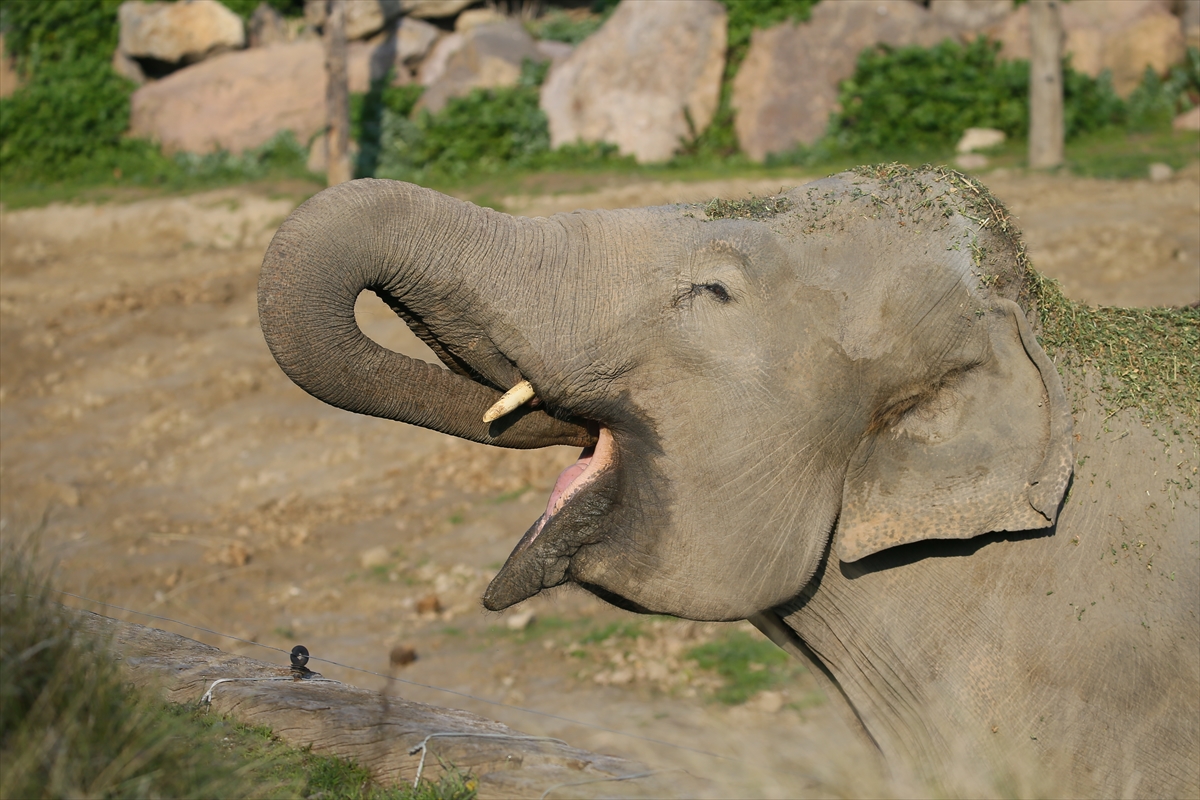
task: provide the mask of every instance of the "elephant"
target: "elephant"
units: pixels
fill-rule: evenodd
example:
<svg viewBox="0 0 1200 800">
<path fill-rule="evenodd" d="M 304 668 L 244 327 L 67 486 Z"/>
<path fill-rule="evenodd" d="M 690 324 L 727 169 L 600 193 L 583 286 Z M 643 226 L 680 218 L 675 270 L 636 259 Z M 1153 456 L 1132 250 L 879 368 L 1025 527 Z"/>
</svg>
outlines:
<svg viewBox="0 0 1200 800">
<path fill-rule="evenodd" d="M 777 645 L 806 662 L 844 715 L 890 770 L 951 788 L 965 764 L 1003 783 L 1016 764 L 1034 764 L 1061 795 L 1180 796 L 1200 792 L 1200 529 L 1195 396 L 1177 398 L 1159 410 L 1109 408 L 1104 345 L 1062 340 L 1051 359 L 1039 339 L 1052 313 L 1085 314 L 1032 270 L 1012 216 L 981 184 L 950 169 L 885 165 L 850 170 L 768 198 L 519 218 L 404 183 L 363 179 L 324 190 L 299 207 L 280 227 L 263 258 L 258 309 L 266 342 L 283 372 L 310 395 L 335 406 L 506 448 L 576 445 L 583 450 L 481 598 L 487 610 L 502 610 L 554 586 L 571 583 L 624 610 L 708 621 L 749 620 Z M 433 350 L 446 368 L 390 352 L 364 336 L 354 320 L 355 299 L 372 290 Z M 1196 375 L 1196 352 L 1177 354 Z"/>
</svg>

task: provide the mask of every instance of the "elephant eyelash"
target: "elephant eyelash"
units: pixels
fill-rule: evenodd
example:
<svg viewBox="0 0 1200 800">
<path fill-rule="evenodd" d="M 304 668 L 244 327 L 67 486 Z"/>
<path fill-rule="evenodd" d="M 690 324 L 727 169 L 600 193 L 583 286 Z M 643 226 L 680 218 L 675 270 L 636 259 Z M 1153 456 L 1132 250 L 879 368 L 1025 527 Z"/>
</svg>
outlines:
<svg viewBox="0 0 1200 800">
<path fill-rule="evenodd" d="M 712 282 L 704 284 L 688 284 L 673 300 L 671 305 L 675 308 L 690 308 L 695 298 L 702 294 L 707 294 L 720 304 L 724 305 L 730 303 L 734 300 L 725 285 L 719 282 Z"/>
<path fill-rule="evenodd" d="M 731 302 L 732 298 L 724 284 L 717 282 L 698 285 L 694 283 L 691 288 L 693 295 L 698 294 L 703 291 L 711 295 L 715 300 L 724 305 Z"/>
</svg>

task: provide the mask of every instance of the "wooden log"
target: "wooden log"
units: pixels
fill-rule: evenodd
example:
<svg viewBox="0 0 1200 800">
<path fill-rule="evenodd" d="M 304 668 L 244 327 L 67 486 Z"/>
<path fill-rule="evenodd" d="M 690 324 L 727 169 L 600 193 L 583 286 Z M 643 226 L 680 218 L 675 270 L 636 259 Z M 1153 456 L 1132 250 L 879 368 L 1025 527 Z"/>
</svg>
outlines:
<svg viewBox="0 0 1200 800">
<path fill-rule="evenodd" d="M 479 798 L 548 797 L 681 797 L 704 793 L 703 782 L 678 770 L 657 772 L 640 763 L 574 748 L 561 741 L 531 736 L 466 711 L 417 703 L 325 679 L 294 680 L 290 667 L 235 655 L 179 635 L 78 610 L 80 627 L 110 643 L 134 685 L 158 693 L 170 703 L 195 704 L 207 697 L 212 711 L 246 724 L 266 726 L 289 745 L 349 759 L 368 769 L 380 784 L 412 783 L 421 767 L 421 777 L 436 780 L 448 765 L 469 772 L 477 779 Z"/>
</svg>

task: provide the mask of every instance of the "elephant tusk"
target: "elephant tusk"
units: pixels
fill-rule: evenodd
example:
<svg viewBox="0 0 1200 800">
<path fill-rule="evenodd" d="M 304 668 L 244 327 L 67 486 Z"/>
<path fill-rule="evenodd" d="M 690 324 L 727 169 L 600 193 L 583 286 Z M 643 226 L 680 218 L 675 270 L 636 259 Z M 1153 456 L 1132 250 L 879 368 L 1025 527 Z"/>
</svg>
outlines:
<svg viewBox="0 0 1200 800">
<path fill-rule="evenodd" d="M 499 400 L 484 413 L 483 418 L 484 423 L 490 423 L 512 412 L 525 403 L 534 398 L 535 392 L 528 380 L 521 380 L 509 390 L 503 394 Z"/>
</svg>

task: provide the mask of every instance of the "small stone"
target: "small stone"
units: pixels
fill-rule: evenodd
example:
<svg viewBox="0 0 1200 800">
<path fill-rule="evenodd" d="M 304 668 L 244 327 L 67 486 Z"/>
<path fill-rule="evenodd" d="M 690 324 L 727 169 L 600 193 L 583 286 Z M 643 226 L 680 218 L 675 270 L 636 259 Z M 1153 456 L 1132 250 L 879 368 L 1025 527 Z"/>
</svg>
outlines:
<svg viewBox="0 0 1200 800">
<path fill-rule="evenodd" d="M 386 565 L 392 560 L 388 550 L 385 546 L 379 545 L 363 551 L 360 556 L 360 563 L 363 569 L 371 569 L 378 566 Z"/>
<path fill-rule="evenodd" d="M 518 631 L 526 630 L 536 619 L 533 611 L 525 610 L 508 616 L 506 620 L 506 626 L 509 630 Z"/>
<path fill-rule="evenodd" d="M 418 600 L 416 605 L 416 609 L 419 614 L 435 613 L 440 613 L 443 607 L 437 593 L 430 593 Z"/>
<path fill-rule="evenodd" d="M 413 647 L 402 644 L 397 644 L 391 648 L 389 655 L 389 662 L 393 668 L 403 667 L 416 661 L 418 657 L 417 653 Z"/>
<path fill-rule="evenodd" d="M 1164 182 L 1170 180 L 1174 173 L 1173 169 L 1169 165 L 1160 162 L 1156 162 L 1149 165 L 1148 171 L 1149 179 L 1153 182 Z"/>
<path fill-rule="evenodd" d="M 747 702 L 747 706 L 766 713 L 776 713 L 782 709 L 784 702 L 783 693 L 776 691 L 762 691 L 758 693 Z"/>
<path fill-rule="evenodd" d="M 982 169 L 987 167 L 989 163 L 988 158 L 981 154 L 975 153 L 965 153 L 955 157 L 955 165 L 960 169 L 970 171 Z"/>
<path fill-rule="evenodd" d="M 956 146 L 956 152 L 962 154 L 970 153 L 995 147 L 1004 143 L 1007 137 L 1003 131 L 991 128 L 973 128 L 966 129 Z"/>
<path fill-rule="evenodd" d="M 214 558 L 215 562 L 226 566 L 235 567 L 241 567 L 246 565 L 251 559 L 251 551 L 245 545 L 240 542 L 232 542 L 217 551 Z"/>
</svg>

